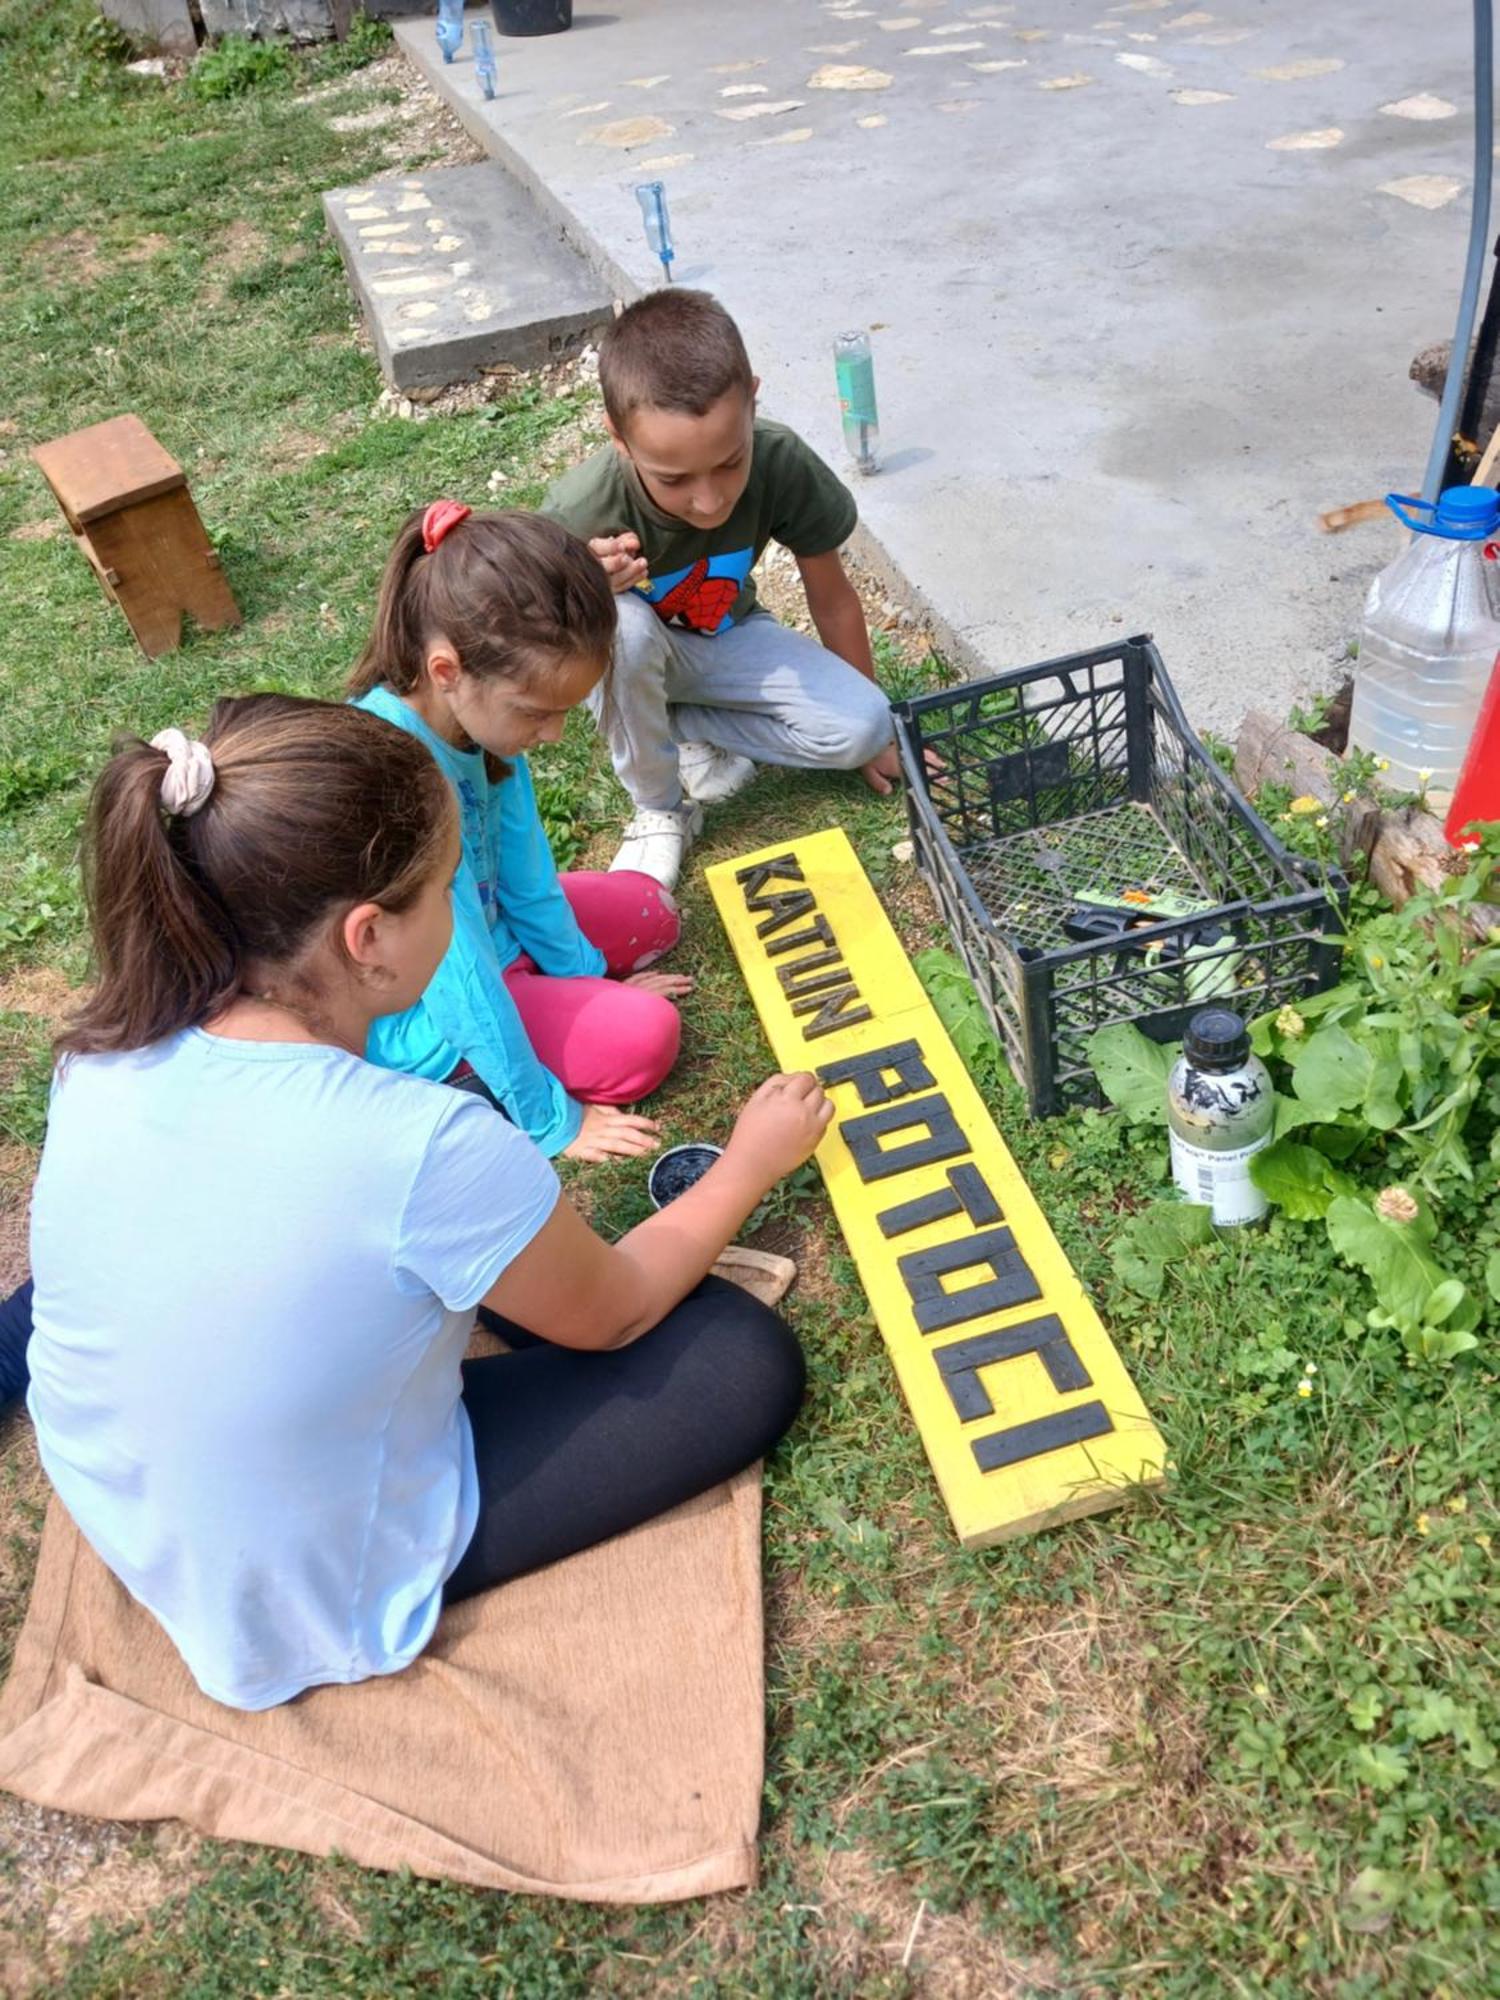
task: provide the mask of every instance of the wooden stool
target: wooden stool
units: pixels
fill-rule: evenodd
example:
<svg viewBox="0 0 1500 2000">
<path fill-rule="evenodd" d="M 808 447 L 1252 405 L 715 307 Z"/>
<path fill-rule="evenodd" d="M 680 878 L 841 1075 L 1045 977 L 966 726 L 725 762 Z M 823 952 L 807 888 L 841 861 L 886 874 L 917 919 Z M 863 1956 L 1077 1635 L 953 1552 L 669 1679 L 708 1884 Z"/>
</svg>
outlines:
<svg viewBox="0 0 1500 2000">
<path fill-rule="evenodd" d="M 121 607 L 142 650 L 151 658 L 179 646 L 184 612 L 210 631 L 241 623 L 241 616 L 187 487 L 186 475 L 137 416 L 126 414 L 36 447 L 32 454 L 51 487 L 82 550 L 111 598 Z"/>
</svg>

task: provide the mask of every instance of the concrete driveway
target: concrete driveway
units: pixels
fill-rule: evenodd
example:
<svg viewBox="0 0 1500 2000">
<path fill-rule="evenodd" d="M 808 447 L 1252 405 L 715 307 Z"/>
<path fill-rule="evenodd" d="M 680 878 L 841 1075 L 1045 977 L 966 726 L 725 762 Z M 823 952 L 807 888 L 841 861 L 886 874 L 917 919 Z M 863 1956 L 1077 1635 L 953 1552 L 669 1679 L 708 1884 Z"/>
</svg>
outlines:
<svg viewBox="0 0 1500 2000">
<path fill-rule="evenodd" d="M 1436 408 L 1405 380 L 1413 351 L 1450 331 L 1463 259 L 1473 147 L 1467 9 L 1397 7 L 1392 0 L 1226 0 L 1212 11 L 1155 0 L 1027 0 L 1025 5 L 966 5 L 964 0 L 620 0 L 606 12 L 584 6 L 569 34 L 498 42 L 501 92 L 490 105 L 477 92 L 468 39 L 455 65 L 432 64 L 432 20 L 407 23 L 402 37 L 484 143 L 532 187 L 623 291 L 655 282 L 631 189 L 641 179 L 665 180 L 678 239 L 677 279 L 713 289 L 738 316 L 764 383 L 764 406 L 842 464 L 829 340 L 842 327 L 873 326 L 887 468 L 858 486 L 867 528 L 970 671 L 1023 663 L 1130 630 L 1153 630 L 1196 722 L 1229 731 L 1250 703 L 1278 710 L 1334 678 L 1371 575 L 1399 546 L 1394 525 L 1320 536 L 1319 509 L 1419 483 Z"/>
</svg>

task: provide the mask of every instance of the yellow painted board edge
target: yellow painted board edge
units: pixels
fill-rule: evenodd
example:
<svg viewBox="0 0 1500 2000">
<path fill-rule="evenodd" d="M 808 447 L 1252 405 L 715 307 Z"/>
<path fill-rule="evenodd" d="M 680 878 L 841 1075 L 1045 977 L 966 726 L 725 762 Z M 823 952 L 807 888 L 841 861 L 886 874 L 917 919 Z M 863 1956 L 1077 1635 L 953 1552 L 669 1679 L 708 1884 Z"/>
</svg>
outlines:
<svg viewBox="0 0 1500 2000">
<path fill-rule="evenodd" d="M 860 1079 L 830 1084 L 839 1111 L 816 1154 L 840 1223 L 959 1538 L 971 1549 L 1101 1510 L 1163 1480 L 1166 1452 L 1161 1435 L 938 1017 L 842 828 L 779 842 L 704 871 L 776 1060 L 785 1070 L 854 1064 L 878 1050 L 914 1043 L 926 1083 L 898 1094 L 914 1106 L 941 1098 L 959 1135 L 959 1154 L 889 1175 L 873 1166 L 868 1140 L 860 1140 L 865 1169 L 883 1177 L 866 1182 L 846 1132 L 868 1112 Z M 921 1195 L 944 1195 L 949 1168 L 972 1168 L 996 1204 L 1021 1266 L 1008 1277 L 1036 1295 L 924 1333 L 912 1285 L 926 1285 L 926 1309 L 932 1309 L 932 1280 L 903 1274 L 902 1262 L 986 1232 L 966 1215 L 943 1217 L 886 1237 L 876 1216 Z M 1103 1421 L 1108 1430 L 985 1472 L 973 1450 L 1021 1424 L 1050 1419 Z M 962 1371 L 965 1341 L 1028 1337 L 1041 1323 L 1056 1324 L 1084 1385 L 1059 1389 L 1041 1351 L 1016 1354 Z M 970 1263 L 935 1281 L 942 1292 L 977 1282 Z M 991 1405 L 985 1414 L 961 1416 L 954 1381 L 961 1374 L 966 1408 Z M 881 1089 L 902 1081 L 888 1065 Z"/>
</svg>

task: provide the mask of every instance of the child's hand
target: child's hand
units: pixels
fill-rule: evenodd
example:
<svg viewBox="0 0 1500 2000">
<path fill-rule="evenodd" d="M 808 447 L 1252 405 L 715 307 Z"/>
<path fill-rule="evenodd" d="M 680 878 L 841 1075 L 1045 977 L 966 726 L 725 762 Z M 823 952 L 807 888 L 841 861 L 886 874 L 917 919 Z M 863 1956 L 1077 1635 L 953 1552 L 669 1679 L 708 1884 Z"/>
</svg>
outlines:
<svg viewBox="0 0 1500 2000">
<path fill-rule="evenodd" d="M 890 795 L 901 775 L 899 753 L 894 740 L 881 754 L 861 767 L 861 775 L 873 791 L 882 796 Z"/>
<path fill-rule="evenodd" d="M 633 533 L 627 532 L 617 536 L 592 538 L 587 546 L 600 562 L 614 592 L 618 594 L 632 588 L 647 577 L 650 566 L 641 555 L 639 538 Z"/>
<path fill-rule="evenodd" d="M 766 1191 L 805 1162 L 815 1149 L 833 1115 L 833 1104 L 809 1072 L 774 1076 L 761 1085 L 741 1110 L 725 1153 L 743 1161 L 747 1169 Z"/>
<path fill-rule="evenodd" d="M 628 976 L 621 982 L 626 985 L 659 994 L 670 999 L 684 996 L 693 990 L 694 982 L 691 977 L 680 973 L 662 972 L 648 970 Z"/>
<path fill-rule="evenodd" d="M 611 1105 L 589 1104 L 584 1107 L 583 1120 L 578 1135 L 563 1151 L 563 1157 L 597 1164 L 613 1158 L 639 1157 L 655 1151 L 660 1143 L 660 1127 L 656 1121 Z"/>
<path fill-rule="evenodd" d="M 872 790 L 883 796 L 889 794 L 902 775 L 898 748 L 894 741 L 880 756 L 861 767 L 861 774 Z M 925 768 L 929 777 L 940 776 L 946 769 L 944 762 L 930 747 L 924 751 Z"/>
</svg>

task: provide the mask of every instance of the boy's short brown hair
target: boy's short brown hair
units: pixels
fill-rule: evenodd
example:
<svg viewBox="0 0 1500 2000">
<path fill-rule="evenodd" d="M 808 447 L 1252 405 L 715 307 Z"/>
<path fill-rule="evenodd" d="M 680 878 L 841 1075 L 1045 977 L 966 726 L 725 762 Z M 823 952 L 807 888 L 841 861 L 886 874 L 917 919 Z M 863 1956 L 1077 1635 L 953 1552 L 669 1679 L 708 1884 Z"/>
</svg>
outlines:
<svg viewBox="0 0 1500 2000">
<path fill-rule="evenodd" d="M 612 324 L 600 341 L 599 374 L 605 406 L 613 425 L 623 435 L 630 416 L 643 407 L 703 416 L 719 400 L 736 388 L 753 397 L 754 379 L 742 337 L 733 319 L 716 299 L 701 290 L 666 287 L 633 302 Z"/>
</svg>

